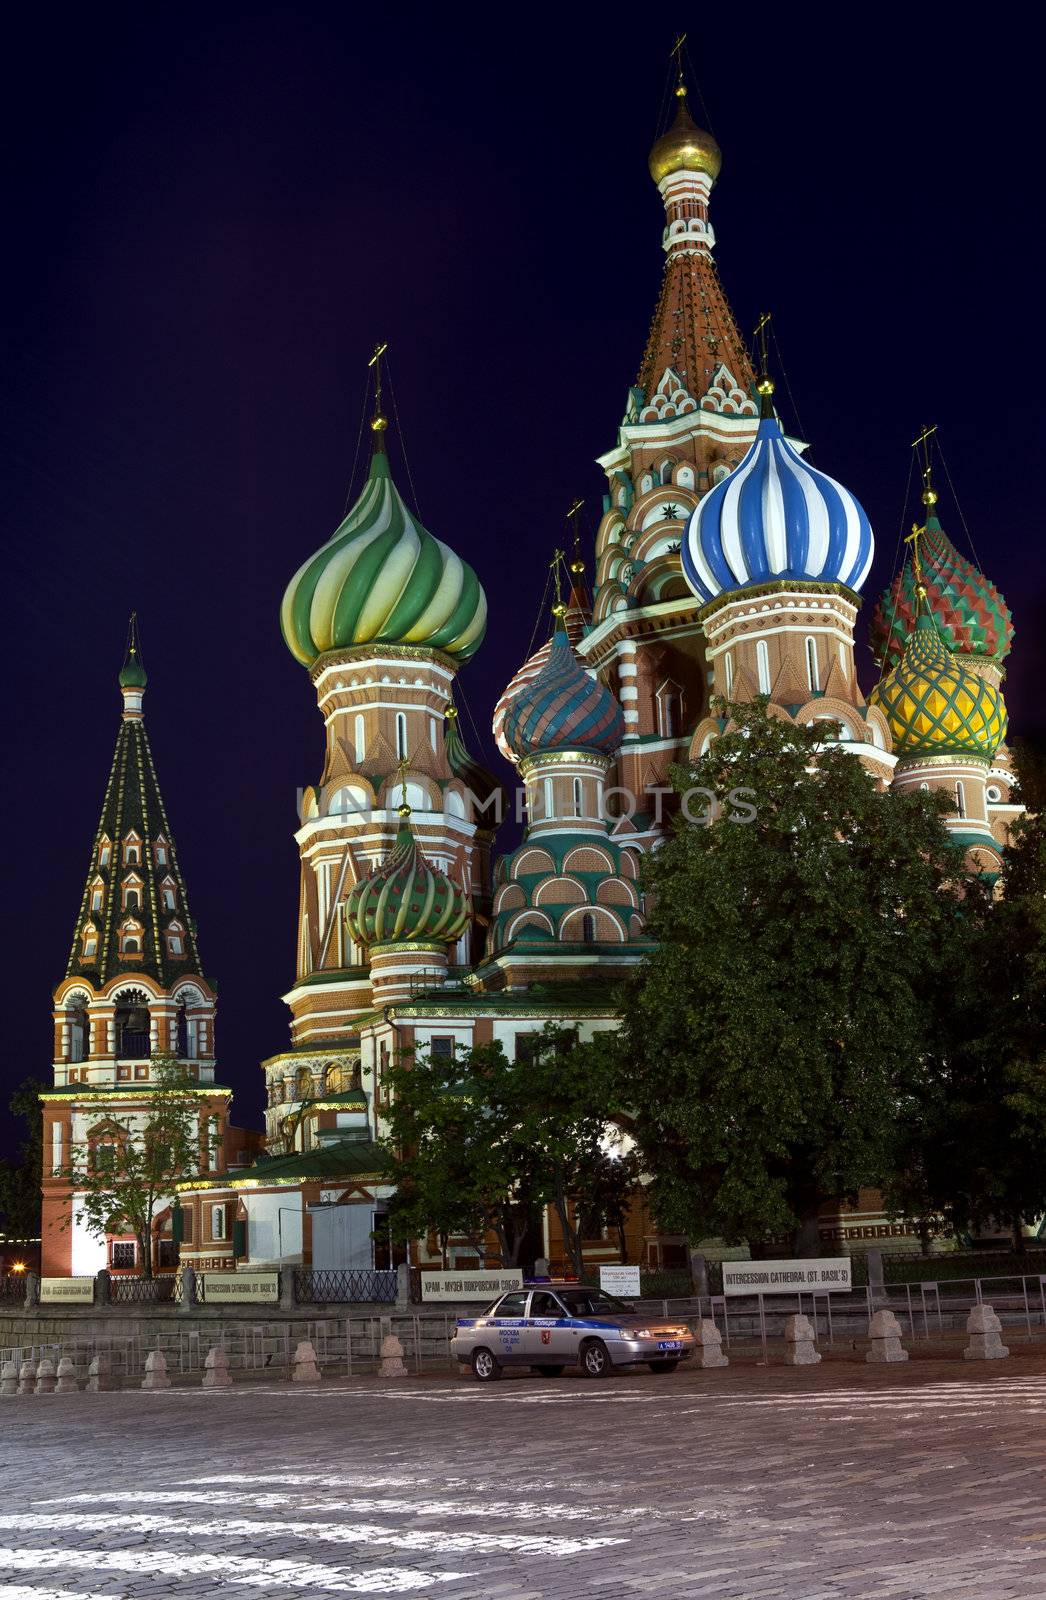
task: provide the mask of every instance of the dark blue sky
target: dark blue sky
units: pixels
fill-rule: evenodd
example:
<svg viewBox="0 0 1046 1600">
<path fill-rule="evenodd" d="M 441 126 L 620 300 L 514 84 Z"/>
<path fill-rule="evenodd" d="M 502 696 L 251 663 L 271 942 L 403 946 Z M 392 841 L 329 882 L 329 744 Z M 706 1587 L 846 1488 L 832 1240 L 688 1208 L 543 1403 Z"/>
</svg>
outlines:
<svg viewBox="0 0 1046 1600">
<path fill-rule="evenodd" d="M 28 10 L 5 23 L 4 496 L 2 515 L 7 589 L 8 1020 L 3 1079 L 50 1071 L 50 991 L 64 968 L 119 716 L 116 682 L 128 611 L 138 608 L 150 681 L 146 714 L 207 966 L 219 985 L 219 1052 L 245 1121 L 260 1109 L 258 1061 L 288 1040 L 280 994 L 292 981 L 297 889 L 295 789 L 319 775 L 323 732 L 307 676 L 283 648 L 276 616 L 284 582 L 340 521 L 355 453 L 367 354 L 385 338 L 421 519 L 477 567 L 490 599 L 492 630 L 461 684 L 486 738 L 492 704 L 527 648 L 550 554 L 573 496 L 585 495 L 590 542 L 603 484 L 592 457 L 609 447 L 642 351 L 661 273 L 661 203 L 646 171 L 674 28 L 684 26 L 725 164 L 712 201 L 720 271 L 742 328 L 771 306 L 799 421 L 779 383 L 784 418 L 811 442 L 813 461 L 855 490 L 871 514 L 879 552 L 868 595 L 891 575 L 913 439 L 924 420 L 935 420 L 980 560 L 1011 602 L 1018 632 L 1007 688 L 1014 731 L 1042 728 L 1046 567 L 1041 530 L 1041 99 L 1031 43 L 1014 29 L 962 28 L 953 7 L 910 11 L 900 32 L 885 13 L 825 14 L 680 7 L 613 29 L 595 8 L 506 14 L 427 7 L 228 6 Z M 965 549 L 953 501 L 942 493 L 941 520 Z M 410 491 L 395 438 L 393 468 Z"/>
</svg>

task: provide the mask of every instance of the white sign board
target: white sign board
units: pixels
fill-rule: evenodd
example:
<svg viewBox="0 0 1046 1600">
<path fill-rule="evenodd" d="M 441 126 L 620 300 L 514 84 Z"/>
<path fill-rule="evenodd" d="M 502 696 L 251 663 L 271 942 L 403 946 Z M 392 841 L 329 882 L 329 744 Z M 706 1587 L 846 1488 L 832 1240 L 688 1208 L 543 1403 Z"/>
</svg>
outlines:
<svg viewBox="0 0 1046 1600">
<path fill-rule="evenodd" d="M 600 1265 L 599 1270 L 600 1288 L 603 1292 L 615 1295 L 629 1297 L 639 1297 L 641 1292 L 640 1277 L 640 1267 L 636 1265 Z"/>
<path fill-rule="evenodd" d="M 798 1292 L 850 1291 L 851 1287 L 851 1262 L 849 1257 L 811 1259 L 722 1262 L 724 1295 L 791 1294 Z"/>
<path fill-rule="evenodd" d="M 490 1301 L 500 1293 L 523 1287 L 523 1275 L 521 1269 L 507 1269 L 500 1271 L 470 1270 L 464 1271 L 422 1271 L 420 1275 L 422 1302 Z"/>
<path fill-rule="evenodd" d="M 279 1276 L 277 1272 L 239 1273 L 221 1273 L 209 1272 L 203 1275 L 205 1303 L 221 1302 L 228 1303 L 276 1303 L 279 1298 Z"/>
<path fill-rule="evenodd" d="M 40 1303 L 93 1303 L 95 1282 L 93 1276 L 65 1277 L 42 1277 L 40 1281 Z"/>
</svg>

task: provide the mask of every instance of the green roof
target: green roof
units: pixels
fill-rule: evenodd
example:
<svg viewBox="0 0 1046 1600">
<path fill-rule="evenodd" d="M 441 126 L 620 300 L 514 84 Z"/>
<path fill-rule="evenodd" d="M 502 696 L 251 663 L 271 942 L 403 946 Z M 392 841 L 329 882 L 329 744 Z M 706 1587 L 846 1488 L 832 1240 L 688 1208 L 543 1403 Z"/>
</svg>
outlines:
<svg viewBox="0 0 1046 1600">
<path fill-rule="evenodd" d="M 264 1186 L 271 1184 L 292 1185 L 296 1182 L 311 1180 L 334 1180 L 350 1177 L 382 1175 L 388 1163 L 388 1156 L 371 1140 L 343 1140 L 305 1152 L 296 1152 L 291 1155 L 260 1159 L 252 1166 L 222 1180 L 221 1187 Z"/>
</svg>

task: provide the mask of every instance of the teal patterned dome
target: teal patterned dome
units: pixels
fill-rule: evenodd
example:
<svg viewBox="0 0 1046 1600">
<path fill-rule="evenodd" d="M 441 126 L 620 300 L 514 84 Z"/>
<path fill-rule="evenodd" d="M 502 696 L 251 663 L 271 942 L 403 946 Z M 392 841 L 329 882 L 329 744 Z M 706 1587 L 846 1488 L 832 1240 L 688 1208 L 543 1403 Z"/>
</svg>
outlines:
<svg viewBox="0 0 1046 1600">
<path fill-rule="evenodd" d="M 486 624 L 486 599 L 475 573 L 448 546 L 432 536 L 408 510 L 391 477 L 387 458 L 380 446 L 375 451 L 364 490 L 330 540 L 301 566 L 286 589 L 281 608 L 281 627 L 286 644 L 296 659 L 309 668 L 325 652 L 373 643 L 436 649 L 465 662 L 482 642 Z"/>
</svg>

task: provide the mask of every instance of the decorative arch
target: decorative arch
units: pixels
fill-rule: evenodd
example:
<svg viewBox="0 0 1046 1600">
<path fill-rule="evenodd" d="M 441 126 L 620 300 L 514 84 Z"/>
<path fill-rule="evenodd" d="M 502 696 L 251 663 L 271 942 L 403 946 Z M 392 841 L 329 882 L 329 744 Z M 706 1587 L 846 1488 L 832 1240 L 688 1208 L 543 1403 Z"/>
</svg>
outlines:
<svg viewBox="0 0 1046 1600">
<path fill-rule="evenodd" d="M 530 847 L 522 850 L 513 861 L 511 869 L 513 878 L 517 879 L 524 875 L 538 874 L 551 875 L 557 871 L 554 860 L 547 850 L 536 847 Z"/>
<path fill-rule="evenodd" d="M 587 903 L 588 897 L 584 888 L 576 879 L 561 876 L 544 880 L 537 888 L 533 897 L 533 905 L 582 905 Z"/>
<path fill-rule="evenodd" d="M 624 927 L 617 917 L 604 907 L 575 907 L 566 912 L 560 920 L 559 935 L 560 942 L 591 942 L 584 940 L 582 917 L 592 917 L 594 926 L 594 939 L 598 942 L 625 942 L 626 936 Z"/>
<path fill-rule="evenodd" d="M 506 943 L 514 939 L 528 927 L 535 927 L 550 937 L 554 937 L 555 930 L 551 918 L 544 912 L 529 908 L 515 917 L 508 925 L 505 936 Z"/>
<path fill-rule="evenodd" d="M 606 851 L 591 845 L 575 847 L 568 852 L 563 861 L 563 873 L 588 872 L 601 872 L 613 875 L 616 871 L 615 863 Z"/>
<path fill-rule="evenodd" d="M 624 906 L 634 910 L 638 904 L 638 898 L 631 886 L 618 877 L 602 881 L 596 888 L 596 904 Z"/>
<path fill-rule="evenodd" d="M 497 890 L 494 908 L 495 915 L 500 913 L 522 908 L 527 904 L 526 896 L 522 887 L 517 882 L 503 886 Z"/>
</svg>

